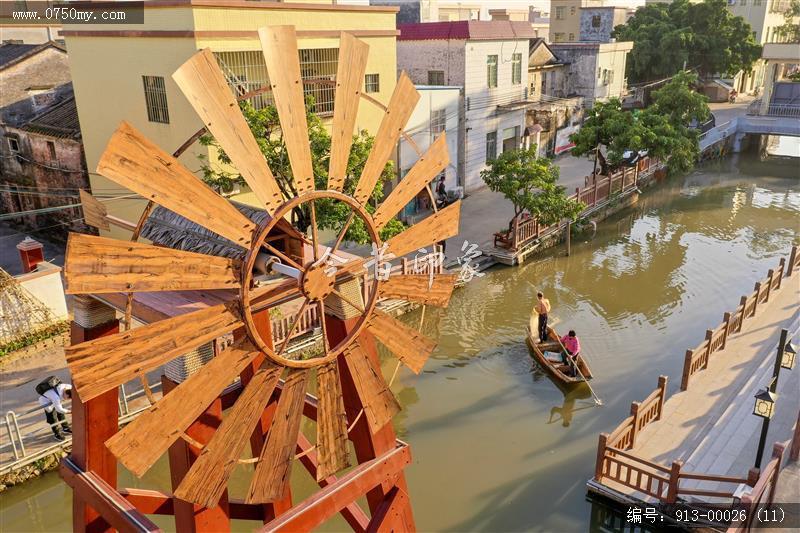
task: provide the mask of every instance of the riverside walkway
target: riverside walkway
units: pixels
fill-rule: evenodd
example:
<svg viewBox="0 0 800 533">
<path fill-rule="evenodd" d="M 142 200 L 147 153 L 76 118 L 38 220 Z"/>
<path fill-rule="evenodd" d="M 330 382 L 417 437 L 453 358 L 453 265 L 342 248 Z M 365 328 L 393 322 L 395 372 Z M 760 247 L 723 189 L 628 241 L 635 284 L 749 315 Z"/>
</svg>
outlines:
<svg viewBox="0 0 800 533">
<path fill-rule="evenodd" d="M 590 491 L 624 503 L 667 504 L 685 502 L 734 503 L 767 473 L 772 476 L 773 443 L 792 438 L 800 407 L 800 367 L 781 371 L 777 391 L 778 398 L 759 472 L 752 471 L 761 430 L 761 418 L 752 415 L 755 394 L 770 384 L 781 330 L 787 329 L 795 347 L 800 341 L 800 260 L 795 246 L 789 260 L 781 262 L 732 313 L 727 313 L 722 324 L 706 333 L 706 339 L 694 350 L 687 350 L 682 388 L 667 398 L 666 378 L 659 379 L 659 387 L 643 403 L 633 402 L 630 416 L 613 431 L 600 437 L 595 477 L 587 483 Z M 772 477 L 757 487 L 774 482 Z"/>
</svg>

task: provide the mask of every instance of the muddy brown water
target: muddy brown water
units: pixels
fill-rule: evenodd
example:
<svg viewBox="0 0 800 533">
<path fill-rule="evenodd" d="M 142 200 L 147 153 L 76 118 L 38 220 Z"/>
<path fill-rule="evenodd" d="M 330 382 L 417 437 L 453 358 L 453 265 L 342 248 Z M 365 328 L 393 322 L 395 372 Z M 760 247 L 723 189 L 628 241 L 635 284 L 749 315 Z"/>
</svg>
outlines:
<svg viewBox="0 0 800 533">
<path fill-rule="evenodd" d="M 637 205 L 600 224 L 594 237 L 574 240 L 571 257 L 564 257 L 560 248 L 519 268 L 496 267 L 457 292 L 448 310 L 427 312 L 424 329 L 438 339 L 439 346 L 419 377 L 402 370 L 392 388 L 404 407 L 395 421 L 399 436 L 412 445 L 413 464 L 406 470 L 417 525 L 421 531 L 587 531 L 591 528 L 592 504 L 586 500 L 585 482 L 593 472 L 598 433 L 613 429 L 627 414 L 631 400 L 640 400 L 652 391 L 660 374 L 668 375 L 670 392 L 678 388 L 684 351 L 698 343 L 738 301 L 800 238 L 800 172 L 795 162 L 765 163 L 747 156 L 702 167 L 686 177 L 674 178 L 647 191 Z M 523 341 L 533 298 L 540 289 L 552 300 L 557 330 L 576 329 L 595 375 L 592 385 L 605 404 L 595 407 L 586 388 L 559 389 L 533 362 Z M 54 473 L 5 492 L 0 499 L 0 528 L 4 531 L 61 531 L 70 529 L 71 494 Z M 166 464 L 162 459 L 140 483 L 121 472 L 120 485 L 170 489 Z M 312 485 L 301 466 L 295 467 L 293 486 L 297 498 L 308 494 Z M 232 497 L 242 497 L 248 480 L 241 467 L 232 486 Z M 345 525 L 339 518 L 325 525 L 324 530 L 343 530 Z M 385 356 L 384 373 L 391 376 L 395 360 Z M 153 517 L 159 525 L 172 530 L 171 519 Z M 234 529 L 249 530 L 257 524 L 238 521 Z M 403 319 L 416 324 L 420 316 L 414 312 Z"/>
</svg>

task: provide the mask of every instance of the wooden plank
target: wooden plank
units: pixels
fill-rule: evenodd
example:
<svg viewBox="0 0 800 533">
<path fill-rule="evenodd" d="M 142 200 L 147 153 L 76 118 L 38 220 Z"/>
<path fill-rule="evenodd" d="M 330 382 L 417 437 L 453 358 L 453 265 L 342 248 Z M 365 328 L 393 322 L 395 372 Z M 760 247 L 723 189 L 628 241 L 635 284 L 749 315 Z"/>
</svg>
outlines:
<svg viewBox="0 0 800 533">
<path fill-rule="evenodd" d="M 67 362 L 72 375 L 73 382 L 83 401 L 87 401 L 142 374 L 154 369 L 172 359 L 237 328 L 242 326 L 235 303 L 218 305 L 109 336 L 65 348 Z"/>
<path fill-rule="evenodd" d="M 375 512 L 367 528 L 366 533 L 390 533 L 394 531 L 393 524 L 391 517 L 393 514 L 397 514 L 402 507 L 410 504 L 407 493 L 399 490 L 399 487 L 395 486 L 388 493 L 384 501 Z"/>
<path fill-rule="evenodd" d="M 395 397 L 387 385 L 379 369 L 374 367 L 367 354 L 358 342 L 354 342 L 344 352 L 345 359 L 369 424 L 371 433 L 376 433 L 392 420 L 393 416 L 399 412 L 401 408 Z"/>
<path fill-rule="evenodd" d="M 239 212 L 235 207 L 211 189 L 187 169 L 175 158 L 150 141 L 124 120 L 110 140 L 98 164 L 97 172 L 120 185 L 129 189 L 209 229 L 243 247 L 249 247 L 256 225 Z"/>
<path fill-rule="evenodd" d="M 411 274 L 407 275 L 391 275 L 388 280 L 379 284 L 379 293 L 382 298 L 396 298 L 428 305 L 432 305 L 440 307 L 447 307 L 449 303 L 457 277 L 457 274 L 435 274 L 431 283 L 431 277 L 427 274 Z"/>
<path fill-rule="evenodd" d="M 387 252 L 393 253 L 395 257 L 400 257 L 414 251 L 436 243 L 458 234 L 460 214 L 460 200 L 459 200 L 409 228 L 388 240 Z"/>
<path fill-rule="evenodd" d="M 294 26 L 271 26 L 258 29 L 275 105 L 278 112 L 283 137 L 288 154 L 295 184 L 298 194 L 314 190 L 314 180 L 304 97 L 296 35 Z"/>
<path fill-rule="evenodd" d="M 414 165 L 408 173 L 400 181 L 391 193 L 383 202 L 373 215 L 373 220 L 380 230 L 433 179 L 449 164 L 449 155 L 445 135 L 443 131 L 426 152 Z"/>
<path fill-rule="evenodd" d="M 85 224 L 107 231 L 111 230 L 109 222 L 106 218 L 108 214 L 106 206 L 101 203 L 89 193 L 81 189 L 79 193 Z"/>
<path fill-rule="evenodd" d="M 416 105 L 420 97 L 409 77 L 403 72 L 398 80 L 390 101 L 375 138 L 372 150 L 364 167 L 353 197 L 360 203 L 365 204 L 370 197 L 381 174 L 398 141 L 401 133 Z"/>
<path fill-rule="evenodd" d="M 106 446 L 130 472 L 140 477 L 155 463 L 179 437 L 182 432 L 192 424 L 219 395 L 260 352 L 247 345 L 231 347 L 221 352 L 197 372 L 189 377 L 115 435 L 106 441 Z"/>
<path fill-rule="evenodd" d="M 408 445 L 400 445 L 374 459 L 362 463 L 349 472 L 336 483 L 329 485 L 268 523 L 259 531 L 264 532 L 286 531 L 311 531 L 352 502 L 356 500 L 374 487 L 383 483 L 394 485 L 394 481 L 406 466 L 411 463 L 411 454 Z"/>
<path fill-rule="evenodd" d="M 213 289 L 236 289 L 239 284 L 239 262 L 231 259 L 155 246 L 148 244 L 73 233 L 68 238 L 65 266 L 66 293 L 70 294 L 190 290 Z"/>
<path fill-rule="evenodd" d="M 375 309 L 368 325 L 368 330 L 389 349 L 407 366 L 414 372 L 418 374 L 436 346 L 436 342 L 414 329 L 407 326 L 398 320 L 381 311 Z"/>
<path fill-rule="evenodd" d="M 345 181 L 354 128 L 359 106 L 362 86 L 364 82 L 369 46 L 349 33 L 342 32 L 340 37 L 339 56 L 337 71 L 333 122 L 331 134 L 331 143 L 328 179 L 328 189 L 342 191 Z"/>
<path fill-rule="evenodd" d="M 230 476 L 248 440 L 242 436 L 249 435 L 260 419 L 282 372 L 283 367 L 267 363 L 263 367 L 256 371 L 229 413 L 225 418 L 209 443 L 203 450 L 174 493 L 178 498 L 207 507 L 216 506 L 226 487 Z"/>
<path fill-rule="evenodd" d="M 235 167 L 270 214 L 274 213 L 283 201 L 283 195 L 263 155 L 215 58 L 210 49 L 206 48 L 196 53 L 175 72 L 172 77 L 213 136 L 229 157 Z"/>
<path fill-rule="evenodd" d="M 149 520 L 145 515 L 119 494 L 104 480 L 93 472 L 84 472 L 68 456 L 59 464 L 59 474 L 66 484 L 72 488 L 77 497 L 84 501 L 99 513 L 108 524 L 118 531 L 125 533 L 158 532 L 163 531 Z"/>
<path fill-rule="evenodd" d="M 303 410 L 308 370 L 292 369 L 284 381 L 274 418 L 247 494 L 246 503 L 266 503 L 282 499 L 287 489 Z"/>
<path fill-rule="evenodd" d="M 316 481 L 322 481 L 350 465 L 348 455 L 347 415 L 344 408 L 337 361 L 334 360 L 317 368 L 318 411 L 317 426 L 317 449 L 319 457 L 316 475 Z"/>
</svg>

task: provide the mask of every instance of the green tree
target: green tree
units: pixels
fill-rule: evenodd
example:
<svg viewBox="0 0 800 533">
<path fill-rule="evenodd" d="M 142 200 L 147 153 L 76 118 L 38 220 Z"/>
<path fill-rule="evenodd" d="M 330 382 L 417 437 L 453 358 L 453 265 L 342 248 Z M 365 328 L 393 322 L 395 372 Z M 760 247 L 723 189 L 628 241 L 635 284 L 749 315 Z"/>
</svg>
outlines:
<svg viewBox="0 0 800 533">
<path fill-rule="evenodd" d="M 258 109 L 246 101 L 241 101 L 240 108 L 272 172 L 285 199 L 294 198 L 297 194 L 288 155 L 282 134 L 277 110 L 273 105 Z M 314 101 L 310 96 L 306 102 L 306 113 L 316 189 L 327 189 L 331 137 L 321 120 L 313 111 Z M 203 177 L 206 183 L 223 191 L 230 191 L 235 184 L 246 184 L 242 176 L 228 171 L 232 167 L 230 158 L 211 135 L 204 135 L 199 139 L 202 144 L 216 148 L 216 165 L 201 156 Z M 375 139 L 363 130 L 354 136 L 347 167 L 347 174 L 343 189 L 346 194 L 353 194 Z M 338 232 L 345 223 L 350 213 L 349 208 L 341 202 L 325 199 L 315 200 L 317 223 L 320 229 L 330 229 Z M 377 202 L 383 197 L 383 182 L 392 178 L 394 174 L 393 165 L 390 160 L 386 165 L 373 191 L 370 203 L 365 207 L 368 212 L 373 213 Z M 370 239 L 364 223 L 359 217 L 354 217 L 344 239 L 361 244 L 369 243 Z M 303 232 L 310 226 L 310 207 L 307 203 L 292 209 L 292 223 Z M 403 231 L 405 226 L 394 217 L 381 229 L 380 236 L 384 240 Z"/>
<path fill-rule="evenodd" d="M 784 14 L 784 24 L 775 28 L 775 31 L 783 42 L 794 43 L 800 43 L 800 25 L 797 20 L 800 15 L 800 0 L 792 0 L 789 8 Z"/>
<path fill-rule="evenodd" d="M 727 0 L 705 0 L 695 3 L 685 0 L 675 0 L 670 3 L 650 4 L 639 8 L 626 24 L 617 26 L 612 34 L 618 41 L 633 41 L 634 45 L 627 59 L 627 74 L 631 82 L 651 81 L 671 76 L 686 67 L 698 70 L 703 77 L 716 73 L 733 74 L 741 70 L 750 70 L 754 62 L 760 57 L 761 47 L 754 39 L 750 25 L 741 17 L 735 16 L 727 9 Z"/>
<path fill-rule="evenodd" d="M 481 172 L 481 177 L 491 191 L 502 193 L 513 205 L 515 214 L 509 224 L 509 231 L 517 218 L 526 211 L 544 224 L 553 224 L 565 218 L 574 219 L 586 208 L 584 204 L 567 197 L 565 187 L 558 185 L 559 169 L 549 158 L 538 157 L 535 144 L 527 150 L 523 149 L 506 151 L 490 163 L 489 167 Z"/>
<path fill-rule="evenodd" d="M 656 113 L 667 117 L 672 125 L 689 127 L 693 122 L 700 123 L 704 122 L 712 115 L 708 106 L 709 98 L 694 90 L 698 81 L 698 76 L 693 73 L 681 71 L 677 74 L 666 84 L 661 88 L 653 92 L 651 106 Z"/>
</svg>

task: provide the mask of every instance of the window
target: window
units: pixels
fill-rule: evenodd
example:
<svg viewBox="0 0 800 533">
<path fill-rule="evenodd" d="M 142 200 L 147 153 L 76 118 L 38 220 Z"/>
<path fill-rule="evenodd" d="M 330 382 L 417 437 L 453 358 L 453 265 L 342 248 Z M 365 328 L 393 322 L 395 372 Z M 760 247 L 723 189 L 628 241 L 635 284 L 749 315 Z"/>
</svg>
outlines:
<svg viewBox="0 0 800 533">
<path fill-rule="evenodd" d="M 761 6 L 762 4 L 762 0 L 753 0 L 753 5 L 756 6 Z"/>
<path fill-rule="evenodd" d="M 169 124 L 169 116 L 166 92 L 164 78 L 160 76 L 142 76 L 143 82 L 145 99 L 148 117 L 149 122 Z"/>
<path fill-rule="evenodd" d="M 602 68 L 598 67 L 597 76 L 598 79 L 601 79 L 602 75 Z"/>
<path fill-rule="evenodd" d="M 495 131 L 486 134 L 486 163 L 488 163 L 496 158 L 497 154 L 497 132 Z"/>
<path fill-rule="evenodd" d="M 7 139 L 11 156 L 16 158 L 16 160 L 19 164 L 23 164 L 24 160 L 19 152 L 21 152 L 18 137 L 14 136 L 7 136 L 6 139 Z"/>
<path fill-rule="evenodd" d="M 46 142 L 48 149 L 51 163 L 52 162 L 57 162 L 57 158 L 56 154 L 55 143 L 52 141 L 48 141 Z"/>
<path fill-rule="evenodd" d="M 438 70 L 434 70 L 432 71 L 428 71 L 428 85 L 441 86 L 445 85 L 444 71 Z"/>
<path fill-rule="evenodd" d="M 554 34 L 554 42 L 564 42 L 565 40 L 565 34 L 562 32 L 557 32 L 555 33 Z"/>
<path fill-rule="evenodd" d="M 576 13 L 576 8 L 575 6 L 571 6 L 570 9 L 570 15 L 575 15 Z"/>
<path fill-rule="evenodd" d="M 593 17 L 592 15 L 592 20 L 591 24 L 593 28 L 600 28 L 601 24 L 601 17 L 598 15 L 594 15 Z"/>
<path fill-rule="evenodd" d="M 555 18 L 558 20 L 564 20 L 565 16 L 565 7 L 561 6 L 557 6 L 555 10 Z"/>
<path fill-rule="evenodd" d="M 574 33 L 569 33 L 569 42 L 573 42 L 575 41 L 575 37 Z"/>
<path fill-rule="evenodd" d="M 541 93 L 544 94 L 546 93 L 546 87 L 547 73 L 543 71 L 541 79 Z"/>
<path fill-rule="evenodd" d="M 521 84 L 522 62 L 522 53 L 513 53 L 512 56 L 512 84 Z"/>
<path fill-rule="evenodd" d="M 437 134 L 446 130 L 446 112 L 445 108 L 440 110 L 432 110 L 430 117 L 430 128 L 431 134 Z"/>
<path fill-rule="evenodd" d="M 375 93 L 380 91 L 379 74 L 375 73 L 376 74 L 365 74 L 365 93 Z"/>
<path fill-rule="evenodd" d="M 487 55 L 487 84 L 489 88 L 493 88 L 497 87 L 498 79 L 498 55 Z"/>
</svg>

